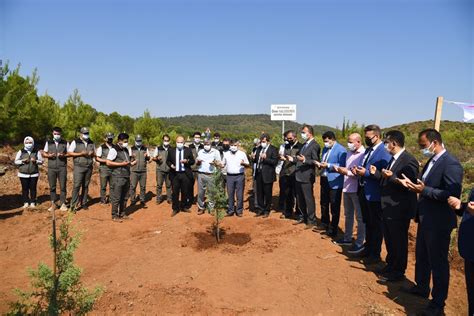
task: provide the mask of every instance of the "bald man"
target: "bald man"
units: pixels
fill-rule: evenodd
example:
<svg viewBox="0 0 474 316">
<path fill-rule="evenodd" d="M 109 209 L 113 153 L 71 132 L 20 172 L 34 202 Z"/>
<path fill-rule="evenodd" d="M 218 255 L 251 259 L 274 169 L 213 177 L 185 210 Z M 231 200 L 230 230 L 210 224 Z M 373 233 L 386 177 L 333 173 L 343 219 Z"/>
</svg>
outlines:
<svg viewBox="0 0 474 316">
<path fill-rule="evenodd" d="M 166 163 L 170 168 L 170 178 L 172 186 L 172 212 L 171 216 L 174 216 L 180 212 L 190 212 L 192 197 L 189 196 L 191 191 L 190 187 L 193 182 L 193 172 L 190 166 L 194 165 L 195 161 L 193 154 L 190 148 L 184 146 L 184 140 L 183 136 L 178 136 L 176 139 L 176 147 L 169 150 Z"/>
</svg>

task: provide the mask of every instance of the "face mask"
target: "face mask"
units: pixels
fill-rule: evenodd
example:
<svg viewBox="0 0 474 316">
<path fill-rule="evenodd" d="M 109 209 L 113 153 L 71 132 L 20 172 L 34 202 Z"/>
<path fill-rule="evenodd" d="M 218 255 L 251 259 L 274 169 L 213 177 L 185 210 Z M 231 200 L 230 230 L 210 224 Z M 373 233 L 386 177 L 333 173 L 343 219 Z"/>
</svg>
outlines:
<svg viewBox="0 0 474 316">
<path fill-rule="evenodd" d="M 391 151 L 389 149 L 389 144 L 387 143 L 385 144 L 384 145 L 384 146 L 387 151 Z"/>
<path fill-rule="evenodd" d="M 355 146 L 356 145 L 352 143 L 348 143 L 347 146 L 350 151 L 355 151 L 356 150 Z"/>
<path fill-rule="evenodd" d="M 230 146 L 230 151 L 232 152 L 236 152 L 238 150 L 237 146 Z"/>
<path fill-rule="evenodd" d="M 121 146 L 121 147 L 126 148 L 128 147 L 128 142 L 123 142 Z"/>
<path fill-rule="evenodd" d="M 303 140 L 307 140 L 308 138 L 307 134 L 305 133 L 301 133 L 301 136 Z"/>
<path fill-rule="evenodd" d="M 268 143 L 264 142 L 262 142 L 261 145 L 264 150 L 268 145 Z"/>
<path fill-rule="evenodd" d="M 25 144 L 25 149 L 27 150 L 31 150 L 33 148 L 33 144 L 32 143 L 29 143 Z"/>
<path fill-rule="evenodd" d="M 198 144 L 202 141 L 201 140 L 200 138 L 194 138 L 194 143 Z"/>
<path fill-rule="evenodd" d="M 164 141 L 163 144 L 164 147 L 168 147 L 170 143 L 168 142 L 170 141 Z"/>
<path fill-rule="evenodd" d="M 140 147 L 142 144 L 142 142 L 140 141 L 136 141 L 136 146 Z"/>
<path fill-rule="evenodd" d="M 325 148 L 329 148 L 328 149 L 332 147 L 330 143 L 328 142 L 324 142 L 324 144 Z"/>
<path fill-rule="evenodd" d="M 284 144 L 287 145 L 289 145 L 291 143 L 287 140 L 285 140 Z"/>
<path fill-rule="evenodd" d="M 223 150 L 227 151 L 228 149 L 229 151 L 230 145 L 228 144 L 224 144 L 223 146 Z"/>
<path fill-rule="evenodd" d="M 61 135 L 57 134 L 53 134 L 53 136 L 54 140 L 59 141 L 61 139 Z"/>
<path fill-rule="evenodd" d="M 428 148 L 425 148 L 421 150 L 421 151 L 424 156 L 430 158 L 434 155 L 434 152 L 431 152 L 430 149 L 432 147 L 433 143 L 432 142 Z"/>
<path fill-rule="evenodd" d="M 184 143 L 178 143 L 176 144 L 178 149 L 182 149 L 184 147 Z"/>
<path fill-rule="evenodd" d="M 374 143 L 373 141 L 373 137 L 374 138 L 376 137 L 374 136 L 371 138 L 367 137 L 365 138 L 365 142 L 367 146 L 372 147 Z"/>
<path fill-rule="evenodd" d="M 219 138 L 214 138 L 214 142 L 217 143 L 219 142 Z"/>
<path fill-rule="evenodd" d="M 211 147 L 210 145 L 204 145 L 204 150 L 206 151 L 210 151 Z"/>
<path fill-rule="evenodd" d="M 83 134 L 82 137 L 84 140 L 88 140 L 89 138 L 89 134 Z"/>
<path fill-rule="evenodd" d="M 113 141 L 113 139 L 112 138 L 108 138 L 107 141 L 107 143 L 111 144 Z"/>
</svg>

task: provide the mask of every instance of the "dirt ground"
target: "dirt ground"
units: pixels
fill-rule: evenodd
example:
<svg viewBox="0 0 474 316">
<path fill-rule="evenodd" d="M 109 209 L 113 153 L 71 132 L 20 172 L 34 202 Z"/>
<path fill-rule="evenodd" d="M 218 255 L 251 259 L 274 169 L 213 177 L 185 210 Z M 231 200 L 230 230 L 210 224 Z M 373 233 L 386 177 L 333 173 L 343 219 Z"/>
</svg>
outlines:
<svg viewBox="0 0 474 316">
<path fill-rule="evenodd" d="M 412 223 L 409 265 L 406 281 L 388 285 L 377 283 L 377 277 L 369 268 L 349 257 L 341 248 L 319 234 L 304 229 L 302 225 L 294 226 L 291 221 L 279 219 L 279 213 L 273 212 L 268 219 L 256 218 L 246 209 L 243 218 L 232 217 L 224 220 L 225 235 L 219 246 L 208 232 L 213 218 L 208 215 L 197 216 L 195 206 L 190 214 L 182 213 L 170 218 L 171 209 L 167 202 L 157 206 L 154 201 L 155 184 L 154 163 L 149 166 L 147 189 L 148 209 L 132 208 L 131 220 L 120 223 L 111 222 L 110 207 L 98 204 L 98 178 L 95 173 L 90 189 L 93 205 L 86 211 L 79 211 L 74 218 L 74 223 L 83 233 L 82 241 L 76 253 L 76 262 L 83 270 L 83 281 L 87 286 L 104 285 L 106 290 L 95 307 L 95 314 L 222 314 L 226 315 L 249 314 L 290 315 L 412 315 L 424 307 L 427 301 L 411 297 L 398 291 L 401 286 L 410 284 L 414 277 L 413 237 L 416 232 L 416 225 Z M 47 211 L 49 196 L 45 170 L 42 171 L 38 194 L 41 205 L 35 211 L 20 211 L 19 181 L 14 170 L 10 168 L 0 179 L 0 268 L 2 272 L 0 286 L 0 314 L 8 311 L 8 303 L 14 299 L 13 288 L 28 288 L 27 267 L 36 267 L 40 261 L 51 264 L 52 258 L 47 236 L 51 233 L 51 214 Z M 457 257 L 451 264 L 451 278 L 446 315 L 467 315 L 467 302 L 461 260 Z M 68 184 L 68 198 L 71 192 L 71 180 Z M 319 186 L 315 186 L 315 195 L 319 196 Z M 277 183 L 273 194 L 278 195 Z M 342 215 L 340 226 L 345 222 Z"/>
</svg>

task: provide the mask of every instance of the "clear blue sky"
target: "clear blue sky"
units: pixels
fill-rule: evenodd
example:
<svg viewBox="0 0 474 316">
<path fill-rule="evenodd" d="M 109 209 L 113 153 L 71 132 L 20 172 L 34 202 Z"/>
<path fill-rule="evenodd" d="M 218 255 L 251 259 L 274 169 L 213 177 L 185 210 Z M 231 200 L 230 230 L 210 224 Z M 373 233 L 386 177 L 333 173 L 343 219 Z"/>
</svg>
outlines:
<svg viewBox="0 0 474 316">
<path fill-rule="evenodd" d="M 137 117 L 147 108 L 156 116 L 172 116 L 190 114 L 224 114 L 269 113 L 271 103 L 296 103 L 298 107 L 298 121 L 316 124 L 341 125 L 343 115 L 352 120 L 388 126 L 399 123 L 433 118 L 436 95 L 442 95 L 449 100 L 474 102 L 474 0 L 454 0 L 300 1 L 296 0 L 276 1 L 223 0 L 217 1 L 48 1 L 0 0 L 0 57 L 13 65 L 22 63 L 22 74 L 29 74 L 36 67 L 40 76 L 39 91 L 48 93 L 63 103 L 76 87 L 86 102 L 105 112 L 117 111 Z M 443 119 L 462 120 L 462 110 L 446 104 Z"/>
</svg>

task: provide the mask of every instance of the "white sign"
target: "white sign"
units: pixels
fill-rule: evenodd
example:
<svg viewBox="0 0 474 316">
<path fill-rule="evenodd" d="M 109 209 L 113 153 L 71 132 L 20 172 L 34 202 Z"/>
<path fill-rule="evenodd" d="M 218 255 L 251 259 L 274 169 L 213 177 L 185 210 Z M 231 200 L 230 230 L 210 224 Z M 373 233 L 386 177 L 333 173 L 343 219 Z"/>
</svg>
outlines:
<svg viewBox="0 0 474 316">
<path fill-rule="evenodd" d="M 271 107 L 271 120 L 274 121 L 282 121 L 286 120 L 291 121 L 296 121 L 296 104 L 272 104 Z"/>
</svg>

